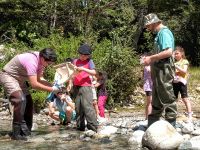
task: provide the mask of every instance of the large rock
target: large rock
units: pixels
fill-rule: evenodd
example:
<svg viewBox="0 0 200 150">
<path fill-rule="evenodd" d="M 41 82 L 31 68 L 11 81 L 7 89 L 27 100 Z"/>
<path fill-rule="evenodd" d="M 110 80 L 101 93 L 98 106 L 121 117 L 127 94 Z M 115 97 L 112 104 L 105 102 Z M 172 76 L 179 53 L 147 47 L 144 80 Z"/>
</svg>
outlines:
<svg viewBox="0 0 200 150">
<path fill-rule="evenodd" d="M 177 149 L 182 142 L 183 142 L 183 138 L 182 135 L 180 135 L 172 125 L 166 121 L 162 120 L 161 120 L 152 124 L 146 131 L 143 137 L 142 142 L 143 147 L 147 147 L 151 149 L 164 150 L 166 150 Z"/>
</svg>

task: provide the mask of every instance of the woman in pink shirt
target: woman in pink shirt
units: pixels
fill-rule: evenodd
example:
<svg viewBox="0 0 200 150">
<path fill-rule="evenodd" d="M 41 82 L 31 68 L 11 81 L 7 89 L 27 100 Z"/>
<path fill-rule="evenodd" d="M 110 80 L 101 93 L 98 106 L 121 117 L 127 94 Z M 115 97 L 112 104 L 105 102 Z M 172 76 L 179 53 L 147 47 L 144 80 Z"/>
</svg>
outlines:
<svg viewBox="0 0 200 150">
<path fill-rule="evenodd" d="M 46 67 L 56 61 L 57 57 L 55 51 L 49 48 L 45 48 L 39 52 L 33 51 L 35 52 L 29 52 L 17 55 L 13 58 L 4 66 L 2 71 L 0 71 L 0 83 L 4 88 L 7 95 L 10 101 L 14 107 L 12 129 L 13 130 L 11 138 L 15 140 L 27 140 L 26 136 L 30 135 L 31 133 L 33 114 L 33 103 L 31 95 L 28 90 L 26 82 L 27 80 L 32 88 L 45 91 L 54 92 L 60 91 L 59 89 L 53 86 L 43 78 L 43 72 Z"/>
</svg>

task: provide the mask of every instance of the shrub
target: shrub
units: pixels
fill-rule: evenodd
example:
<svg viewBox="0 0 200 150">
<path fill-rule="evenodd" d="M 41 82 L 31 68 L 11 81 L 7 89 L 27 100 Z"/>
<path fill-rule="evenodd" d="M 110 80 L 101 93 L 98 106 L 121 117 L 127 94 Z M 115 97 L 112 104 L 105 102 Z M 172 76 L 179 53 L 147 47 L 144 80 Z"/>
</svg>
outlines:
<svg viewBox="0 0 200 150">
<path fill-rule="evenodd" d="M 104 39 L 101 43 L 97 44 L 93 55 L 94 62 L 96 63 L 97 69 L 103 70 L 107 72 L 108 76 L 108 79 L 107 84 L 109 96 L 109 100 L 108 104 L 112 106 L 116 104 L 117 103 L 121 103 L 122 105 L 129 102 L 129 95 L 133 94 L 134 89 L 138 83 L 138 82 L 140 75 L 138 64 L 138 60 L 136 55 L 132 49 L 128 47 L 124 47 L 120 44 L 118 43 L 114 44 L 109 40 Z"/>
<path fill-rule="evenodd" d="M 48 93 L 47 92 L 39 91 L 32 90 L 32 92 L 31 93 L 34 105 L 35 112 L 38 113 L 41 109 L 45 107 L 46 98 Z"/>
</svg>

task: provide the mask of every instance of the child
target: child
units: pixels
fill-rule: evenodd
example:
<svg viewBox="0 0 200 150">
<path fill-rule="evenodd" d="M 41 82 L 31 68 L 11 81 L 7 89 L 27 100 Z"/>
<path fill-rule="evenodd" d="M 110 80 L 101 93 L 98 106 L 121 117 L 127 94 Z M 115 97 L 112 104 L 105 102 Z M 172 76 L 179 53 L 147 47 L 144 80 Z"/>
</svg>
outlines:
<svg viewBox="0 0 200 150">
<path fill-rule="evenodd" d="M 175 50 L 174 57 L 176 62 L 175 63 L 175 70 L 176 68 L 175 77 L 173 83 L 174 93 L 177 99 L 178 97 L 179 92 L 180 92 L 182 100 L 186 106 L 188 118 L 188 121 L 191 121 L 192 119 L 192 113 L 190 100 L 188 100 L 187 87 L 187 78 L 188 74 L 187 72 L 189 64 L 188 60 L 185 58 L 185 54 L 184 50 L 181 46 L 177 46 Z"/>
<path fill-rule="evenodd" d="M 99 116 L 105 118 L 105 106 L 108 96 L 106 88 L 106 83 L 107 77 L 105 72 L 102 72 L 98 71 L 96 75 L 97 81 L 98 82 L 94 85 L 97 89 L 98 100 Z"/>
<path fill-rule="evenodd" d="M 76 115 L 74 103 L 73 103 L 71 98 L 67 94 L 62 92 L 57 92 L 59 93 L 55 94 L 53 99 L 49 104 L 49 116 L 54 119 L 58 121 L 63 125 L 67 124 L 71 122 L 71 120 L 75 120 L 75 117 Z"/>
<path fill-rule="evenodd" d="M 79 55 L 79 58 L 74 60 L 73 64 L 78 67 L 75 69 L 80 72 L 76 74 L 73 79 L 73 95 L 75 99 L 75 107 L 77 115 L 77 129 L 81 131 L 85 131 L 85 118 L 87 122 L 87 128 L 96 132 L 98 127 L 97 118 L 95 114 L 95 110 L 93 106 L 92 85 L 92 84 L 91 80 L 89 76 L 93 76 L 96 74 L 95 67 L 94 63 L 90 56 L 92 52 L 92 51 L 89 45 L 85 44 L 84 44 L 79 47 L 78 51 Z"/>
<path fill-rule="evenodd" d="M 99 111 L 97 101 L 97 94 L 96 89 L 94 85 L 96 84 L 96 77 L 94 76 L 90 76 L 92 82 L 92 86 L 90 87 L 92 87 L 93 101 L 93 106 L 94 106 L 97 118 L 98 120 L 99 116 Z"/>
<path fill-rule="evenodd" d="M 144 70 L 143 75 L 144 83 L 143 88 L 146 94 L 146 100 L 145 115 L 145 120 L 149 119 L 148 118 L 148 115 L 151 114 L 152 108 L 152 103 L 151 105 L 152 101 L 152 85 L 153 85 L 151 77 L 151 68 L 149 64 L 148 66 L 144 66 Z"/>
</svg>

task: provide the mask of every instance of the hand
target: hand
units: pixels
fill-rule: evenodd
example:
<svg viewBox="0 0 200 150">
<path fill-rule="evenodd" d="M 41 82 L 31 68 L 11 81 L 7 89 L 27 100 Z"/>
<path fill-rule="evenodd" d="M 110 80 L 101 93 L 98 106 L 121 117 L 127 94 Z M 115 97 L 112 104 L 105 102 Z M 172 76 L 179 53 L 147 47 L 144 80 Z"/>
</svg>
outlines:
<svg viewBox="0 0 200 150">
<path fill-rule="evenodd" d="M 80 71 L 84 71 L 84 67 L 78 67 L 76 68 L 78 72 L 79 71 L 80 73 Z"/>
<path fill-rule="evenodd" d="M 62 91 L 62 89 L 57 86 L 53 85 L 55 86 L 52 86 L 52 90 L 53 88 L 52 92 L 56 94 L 57 93 Z"/>
<path fill-rule="evenodd" d="M 174 67 L 179 68 L 179 65 L 177 64 L 174 65 L 176 66 Z"/>
<path fill-rule="evenodd" d="M 147 56 L 143 58 L 144 64 L 145 65 L 149 65 L 151 62 L 151 57 L 149 56 Z"/>
<path fill-rule="evenodd" d="M 53 111 L 49 111 L 49 115 L 53 115 L 55 113 Z"/>
</svg>

